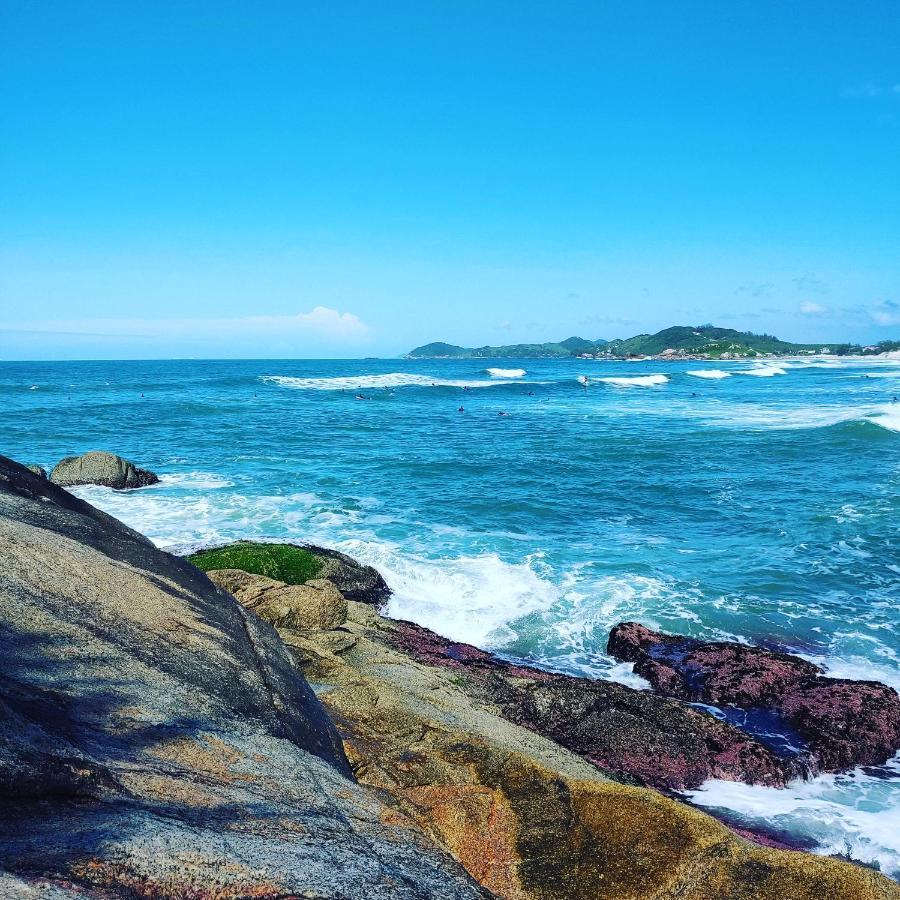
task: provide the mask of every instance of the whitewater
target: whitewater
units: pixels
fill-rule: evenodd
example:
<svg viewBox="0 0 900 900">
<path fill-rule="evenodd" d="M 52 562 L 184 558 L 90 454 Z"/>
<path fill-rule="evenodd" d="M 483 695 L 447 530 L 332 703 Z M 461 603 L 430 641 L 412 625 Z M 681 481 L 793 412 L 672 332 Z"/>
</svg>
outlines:
<svg viewBox="0 0 900 900">
<path fill-rule="evenodd" d="M 93 449 L 111 449 L 162 475 L 161 484 L 129 493 L 84 486 L 77 493 L 174 551 L 240 538 L 310 541 L 336 547 L 378 567 L 394 591 L 387 611 L 442 633 L 543 667 L 645 687 L 646 683 L 605 654 L 606 635 L 615 623 L 631 619 L 669 632 L 761 644 L 801 654 L 841 677 L 874 678 L 900 688 L 900 400 L 900 359 L 817 358 L 760 361 L 615 362 L 579 360 L 194 361 L 0 364 L 0 394 L 7 410 L 1 453 L 49 468 L 63 456 Z M 686 798 L 740 825 L 763 828 L 822 853 L 843 853 L 900 877 L 900 760 L 886 766 L 801 782 L 780 791 L 712 781 Z"/>
</svg>

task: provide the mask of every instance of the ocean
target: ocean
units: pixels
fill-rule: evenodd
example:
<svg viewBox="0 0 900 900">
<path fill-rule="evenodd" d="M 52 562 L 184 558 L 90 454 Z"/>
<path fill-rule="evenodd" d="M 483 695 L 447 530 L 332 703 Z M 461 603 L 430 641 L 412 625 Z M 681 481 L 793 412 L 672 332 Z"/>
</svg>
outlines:
<svg viewBox="0 0 900 900">
<path fill-rule="evenodd" d="M 0 453 L 49 468 L 64 455 L 108 449 L 160 474 L 161 484 L 127 493 L 86 486 L 75 492 L 173 551 L 240 538 L 282 538 L 334 546 L 379 568 L 394 591 L 388 614 L 422 623 L 444 635 L 556 670 L 643 686 L 642 680 L 604 654 L 609 627 L 631 619 L 670 632 L 781 648 L 822 664 L 834 676 L 878 679 L 900 689 L 900 401 L 900 360 L 816 357 L 752 362 L 537 360 L 196 361 L 0 363 L 0 395 L 7 410 Z M 739 824 L 765 828 L 818 852 L 844 854 L 900 878 L 900 757 L 885 765 L 773 789 L 710 781 L 688 799 Z"/>
</svg>

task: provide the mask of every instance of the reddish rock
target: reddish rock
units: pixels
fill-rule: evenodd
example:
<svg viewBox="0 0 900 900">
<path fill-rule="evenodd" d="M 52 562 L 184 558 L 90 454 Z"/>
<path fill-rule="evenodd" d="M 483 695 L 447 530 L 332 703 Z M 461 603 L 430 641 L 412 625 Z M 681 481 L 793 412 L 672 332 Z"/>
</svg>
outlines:
<svg viewBox="0 0 900 900">
<path fill-rule="evenodd" d="M 580 755 L 616 778 L 662 789 L 694 788 L 711 777 L 780 787 L 800 770 L 745 732 L 696 708 L 613 682 L 593 680 L 516 665 L 470 645 L 450 641 L 418 625 L 397 620 L 386 637 L 395 646 L 422 663 L 451 669 L 461 674 L 460 686 L 478 700 L 490 703 L 508 720 L 541 734 Z"/>
<path fill-rule="evenodd" d="M 877 682 L 827 678 L 819 667 L 794 655 L 728 642 L 707 642 L 655 632 L 635 622 L 618 624 L 610 633 L 607 651 L 617 659 L 634 662 L 634 671 L 646 679 L 664 696 L 711 704 L 728 710 L 745 709 L 750 716 L 767 714 L 767 727 L 773 726 L 793 740 L 798 737 L 803 746 L 796 749 L 808 766 L 820 771 L 838 771 L 860 765 L 883 763 L 900 748 L 900 699 L 894 689 Z"/>
</svg>

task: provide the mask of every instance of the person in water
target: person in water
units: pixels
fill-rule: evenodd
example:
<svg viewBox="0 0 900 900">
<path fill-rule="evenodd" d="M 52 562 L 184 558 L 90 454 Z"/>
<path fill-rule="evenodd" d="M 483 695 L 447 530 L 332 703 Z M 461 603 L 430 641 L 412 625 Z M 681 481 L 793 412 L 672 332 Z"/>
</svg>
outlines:
<svg viewBox="0 0 900 900">
<path fill-rule="evenodd" d="M 459 413 L 463 413 L 465 411 L 463 406 L 459 406 L 458 411 Z"/>
</svg>

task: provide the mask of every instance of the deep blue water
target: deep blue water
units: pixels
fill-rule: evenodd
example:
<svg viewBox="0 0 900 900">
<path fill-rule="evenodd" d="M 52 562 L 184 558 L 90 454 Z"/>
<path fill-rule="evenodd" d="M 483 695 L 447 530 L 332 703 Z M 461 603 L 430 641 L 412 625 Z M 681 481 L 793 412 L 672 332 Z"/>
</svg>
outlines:
<svg viewBox="0 0 900 900">
<path fill-rule="evenodd" d="M 900 687 L 900 402 L 900 360 L 818 360 L 754 363 L 547 361 L 205 361 L 0 363 L 0 395 L 7 410 L 1 453 L 50 467 L 62 456 L 92 449 L 111 449 L 164 476 L 162 485 L 124 494 L 87 487 L 78 492 L 167 547 L 252 536 L 295 538 L 337 546 L 380 567 L 395 591 L 391 611 L 448 635 L 566 671 L 636 682 L 627 666 L 616 665 L 603 653 L 609 627 L 629 618 L 676 633 L 750 641 L 800 652 L 840 676 L 878 678 Z M 713 784 L 694 799 L 735 809 L 751 823 L 762 818 L 817 843 L 823 852 L 845 852 L 900 872 L 900 781 L 883 771 L 823 779 L 781 792 Z M 490 375 L 487 366 L 525 370 L 525 375 Z"/>
</svg>

